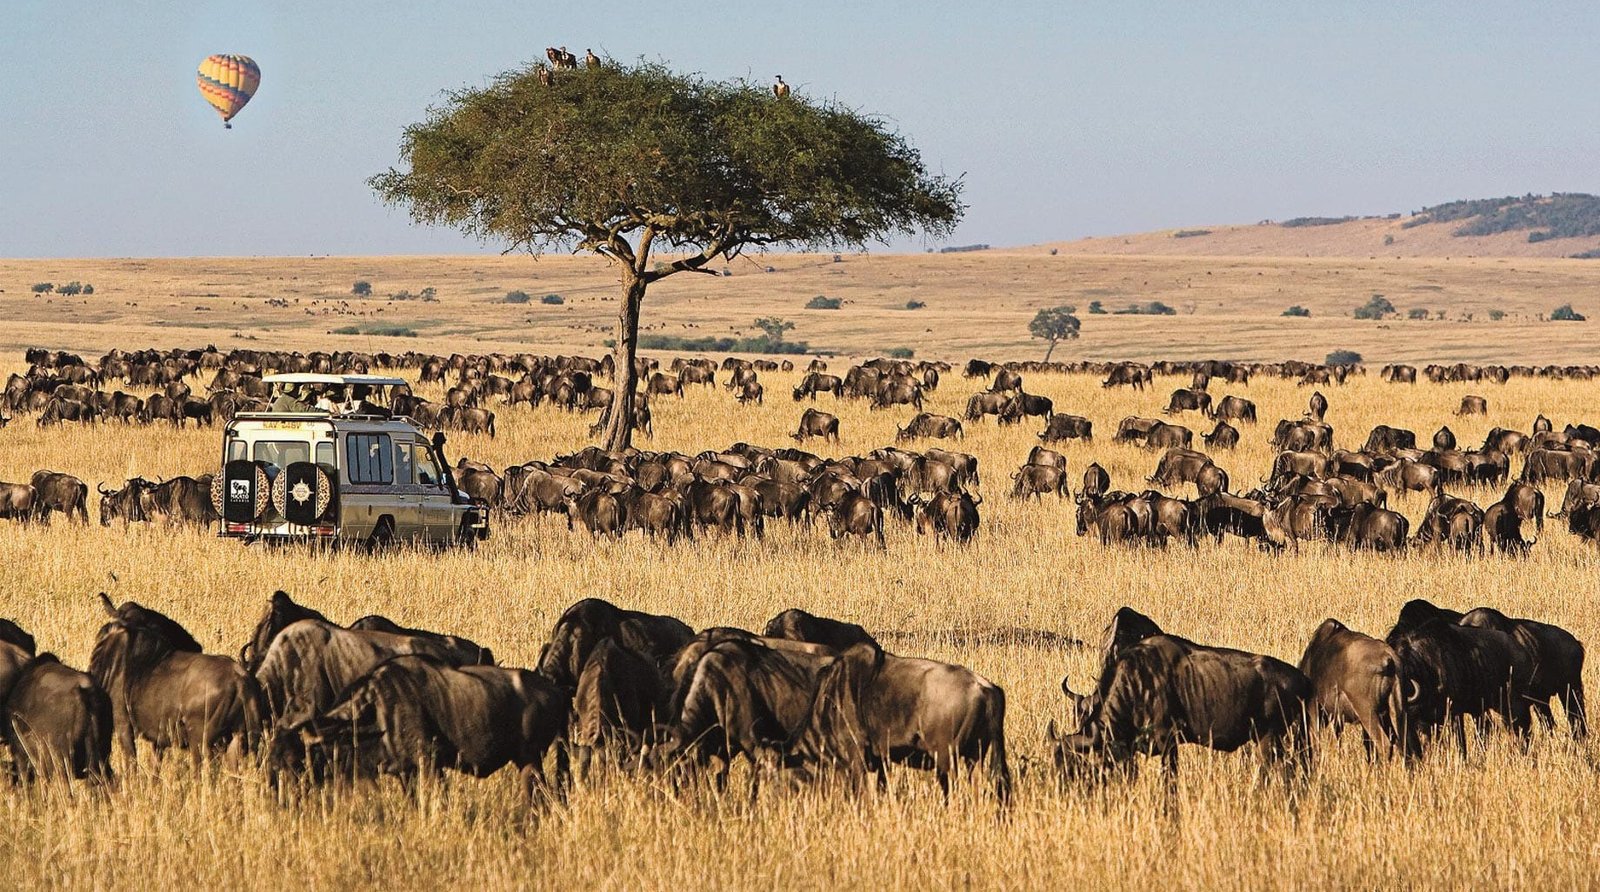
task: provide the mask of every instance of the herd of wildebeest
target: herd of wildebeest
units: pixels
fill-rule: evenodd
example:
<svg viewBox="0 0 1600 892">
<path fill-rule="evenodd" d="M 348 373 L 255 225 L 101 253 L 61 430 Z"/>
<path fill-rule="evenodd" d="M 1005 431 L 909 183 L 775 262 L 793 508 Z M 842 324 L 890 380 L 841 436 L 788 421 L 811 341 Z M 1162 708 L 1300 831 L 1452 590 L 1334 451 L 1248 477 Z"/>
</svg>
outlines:
<svg viewBox="0 0 1600 892">
<path fill-rule="evenodd" d="M 1371 429 L 1359 449 L 1337 448 L 1325 394 L 1365 368 L 1301 363 L 966 363 L 961 376 L 982 381 L 961 419 L 922 411 L 924 397 L 954 370 L 948 363 L 879 359 L 852 366 L 841 377 L 814 358 L 791 394 L 798 401 L 862 399 L 876 410 L 900 406 L 916 410 L 890 445 L 855 456 L 827 457 L 803 449 L 809 439 L 839 442 L 839 418 L 812 405 L 804 409 L 790 447 L 734 444 L 694 454 L 633 448 L 615 453 L 596 447 L 498 469 L 463 457 L 454 472 L 459 488 L 507 517 L 553 512 L 596 535 L 620 536 L 633 529 L 673 541 L 709 531 L 760 537 L 769 521 L 824 522 L 832 538 L 861 537 L 883 543 L 888 523 L 909 523 L 919 532 L 968 542 L 982 527 L 978 458 L 956 448 L 968 425 L 1043 420 L 1037 444 L 1009 477 L 1012 498 L 1075 498 L 1078 535 L 1095 534 L 1101 542 L 1163 545 L 1242 536 L 1271 551 L 1323 539 L 1383 552 L 1427 544 L 1472 553 L 1525 553 L 1548 516 L 1564 518 L 1570 531 L 1590 541 L 1600 538 L 1600 428 L 1572 422 L 1559 431 L 1541 414 L 1527 431 L 1493 428 L 1478 448 L 1462 448 L 1447 424 L 1421 443 L 1414 431 L 1382 424 Z M 494 409 L 549 401 L 566 410 L 600 412 L 596 433 L 604 427 L 614 392 L 598 383 L 613 372 L 611 357 L 260 352 L 207 350 L 110 352 L 93 362 L 62 352 L 28 350 L 29 370 L 9 377 L 4 394 L 5 413 L 36 412 L 38 425 L 112 418 L 128 423 L 213 424 L 266 406 L 264 373 L 410 370 L 445 392 L 437 403 L 397 387 L 389 408 L 426 426 L 495 435 Z M 1188 377 L 1188 386 L 1173 391 L 1162 418 L 1123 417 L 1111 439 L 1161 453 L 1144 485 L 1121 491 L 1097 462 L 1084 467 L 1078 491 L 1056 443 L 1094 439 L 1094 422 L 1025 389 L 1023 375 L 1039 372 L 1103 374 L 1103 386 L 1147 388 L 1157 375 Z M 725 387 L 742 402 L 763 400 L 762 371 L 795 370 L 791 362 L 729 358 L 719 365 L 708 359 L 639 360 L 635 428 L 651 435 L 651 399 L 681 397 L 686 386 Z M 1255 402 L 1237 394 L 1212 395 L 1263 375 L 1291 379 L 1311 389 L 1303 416 L 1276 422 L 1269 439 L 1277 454 L 1266 477 L 1238 489 L 1219 458 L 1258 422 Z M 101 522 L 175 521 L 214 524 L 213 473 L 159 480 L 129 478 L 115 488 L 99 485 Z M 29 482 L 0 484 L 0 516 L 35 520 L 59 511 L 87 522 L 88 487 L 72 475 L 42 469 Z M 1514 377 L 1589 379 L 1596 368 L 1457 365 L 1423 368 L 1427 381 L 1502 383 Z M 1417 527 L 1387 504 L 1391 490 L 1426 493 L 1431 499 Z M 1503 496 L 1486 506 L 1462 495 L 1460 487 L 1503 486 Z M 1417 368 L 1391 364 L 1379 372 L 1385 382 L 1415 384 Z M 1547 514 L 1541 485 L 1566 484 L 1559 511 Z M 1459 415 L 1485 415 L 1487 398 L 1469 394 L 1454 411 Z M 1196 449 L 1195 432 L 1178 418 L 1194 412 L 1211 424 Z M 115 388 L 160 387 L 143 398 Z M 209 376 L 202 400 L 188 382 Z"/>
<path fill-rule="evenodd" d="M 1011 797 L 1003 689 L 963 666 L 888 653 L 862 626 L 789 608 L 758 633 L 728 626 L 695 630 L 677 618 L 623 609 L 601 599 L 585 598 L 561 613 L 532 670 L 499 666 L 489 649 L 459 636 L 405 627 L 375 614 L 343 626 L 278 590 L 238 657 L 208 653 L 176 620 L 139 604 L 99 597 L 109 619 L 98 633 L 86 673 L 66 667 L 15 623 L 0 619 L 0 724 L 18 780 L 71 777 L 111 782 L 113 737 L 131 758 L 139 746 L 187 749 L 198 764 L 220 755 L 262 764 L 275 788 L 396 776 L 407 782 L 448 769 L 482 777 L 514 765 L 531 802 L 541 803 L 587 777 L 593 763 L 668 776 L 677 783 L 708 776 L 723 790 L 736 760 L 751 763 L 751 792 L 772 779 L 805 785 L 832 778 L 851 791 L 894 765 L 933 771 L 948 797 L 953 774 L 982 778 L 1003 805 Z M 1299 784 L 1314 770 L 1319 726 L 1359 725 L 1371 758 L 1419 760 L 1445 736 L 1466 756 L 1468 717 L 1488 736 L 1496 719 L 1525 748 L 1536 720 L 1553 729 L 1558 702 L 1574 739 L 1586 737 L 1582 644 L 1563 628 L 1481 607 L 1462 614 L 1419 599 L 1407 602 L 1385 639 L 1374 638 L 1329 618 L 1316 629 L 1297 666 L 1267 655 L 1203 645 L 1167 632 L 1133 608 L 1118 609 L 1104 633 L 1097 681 L 1086 696 L 1061 683 L 1072 733 L 1046 732 L 1058 779 L 1088 783 L 1137 771 L 1139 755 L 1155 757 L 1171 780 L 1182 743 L 1231 752 L 1254 742 L 1263 763 Z"/>
<path fill-rule="evenodd" d="M 1009 801 L 1004 691 L 964 666 L 891 654 L 864 627 L 791 608 L 756 632 L 726 626 L 695 630 L 680 620 L 585 598 L 562 613 L 532 670 L 498 666 L 490 649 L 449 633 L 407 628 L 375 614 L 343 626 L 280 590 L 238 656 L 210 654 L 176 621 L 146 606 L 100 598 L 107 615 L 85 673 L 66 667 L 14 622 L 0 620 L 0 724 L 17 778 L 62 775 L 110 781 L 113 737 L 132 756 L 139 745 L 258 760 L 276 785 L 456 770 L 481 777 L 515 765 L 533 801 L 561 795 L 594 761 L 683 780 L 707 773 L 721 786 L 742 756 L 758 778 L 841 778 L 852 791 L 893 764 L 933 771 L 947 794 L 952 774 L 969 770 Z M 1468 551 L 1526 552 L 1524 523 L 1543 528 L 1545 481 L 1569 484 L 1559 514 L 1584 538 L 1600 535 L 1599 429 L 1538 419 L 1529 432 L 1493 429 L 1479 449 L 1461 450 L 1447 426 L 1423 450 L 1412 431 L 1378 425 L 1359 450 L 1336 449 L 1324 393 L 1363 369 L 1290 363 L 967 363 L 962 376 L 983 382 L 960 419 L 922 413 L 921 398 L 954 369 L 941 363 L 875 360 L 834 376 L 816 359 L 792 394 L 796 402 L 827 396 L 916 409 L 891 446 L 845 459 L 746 444 L 698 454 L 591 448 L 498 471 L 463 458 L 457 485 L 506 516 L 553 511 L 597 535 L 639 529 L 671 539 L 714 531 L 759 537 L 767 520 L 826 521 L 830 534 L 882 541 L 888 518 L 914 523 L 916 531 L 967 542 L 980 530 L 977 458 L 952 448 L 905 448 L 918 439 L 961 440 L 965 425 L 1042 419 L 1041 441 L 1011 478 L 1011 498 L 1076 498 L 1078 533 L 1110 542 L 1163 544 L 1239 535 L 1274 550 L 1321 538 L 1384 551 L 1425 543 Z M 1094 687 L 1081 696 L 1062 683 L 1069 733 L 1047 732 L 1056 773 L 1064 782 L 1135 771 L 1138 755 L 1156 756 L 1171 776 L 1181 743 L 1231 751 L 1255 742 L 1266 761 L 1301 779 L 1313 770 L 1317 725 L 1359 724 L 1371 755 L 1421 760 L 1443 735 L 1467 751 L 1466 719 L 1491 734 L 1494 719 L 1525 746 L 1537 719 L 1553 727 L 1556 701 L 1574 738 L 1586 736 L 1582 644 L 1564 628 L 1482 607 L 1462 613 L 1412 599 L 1382 639 L 1328 620 L 1315 630 L 1298 666 L 1264 655 L 1194 643 L 1124 606 L 1105 629 Z M 360 372 L 409 367 L 447 392 L 439 406 L 401 390 L 390 407 L 423 423 L 494 433 L 492 400 L 608 411 L 609 358 L 261 353 L 206 351 L 111 351 L 97 362 L 38 349 L 4 390 L 7 414 L 37 412 L 39 425 L 110 418 L 130 423 L 212 424 L 263 404 L 262 374 L 279 371 Z M 1149 387 L 1155 374 L 1188 376 L 1160 419 L 1124 418 L 1113 439 L 1161 451 L 1149 484 L 1195 488 L 1194 498 L 1116 490 L 1099 464 L 1088 465 L 1074 494 L 1058 441 L 1093 438 L 1093 424 L 1024 389 L 1023 374 L 1099 373 L 1105 386 Z M 1310 388 L 1305 415 L 1274 426 L 1275 461 L 1260 485 L 1242 494 L 1175 416 L 1196 411 L 1214 425 L 1202 438 L 1213 451 L 1231 449 L 1257 416 L 1251 400 L 1211 392 L 1265 375 L 1293 378 Z M 730 359 L 718 366 L 706 360 L 642 361 L 636 426 L 649 435 L 649 400 L 680 394 L 684 385 L 727 386 L 742 401 L 763 399 L 759 374 L 788 364 Z M 214 522 L 205 475 L 101 488 L 101 520 Z M 87 485 L 68 475 L 46 471 L 0 490 L 0 512 L 45 522 L 55 511 L 88 523 Z M 1513 376 L 1591 378 L 1594 368 L 1461 367 L 1427 367 L 1428 380 L 1503 382 Z M 1405 517 L 1387 508 L 1388 487 L 1432 494 L 1414 537 Z M 838 418 L 808 406 L 794 439 L 838 438 Z M 1505 496 L 1484 509 L 1445 487 L 1504 484 Z M 1414 384 L 1417 369 L 1391 365 L 1383 379 Z M 1468 396 L 1457 413 L 1485 413 L 1485 398 Z M 160 387 L 144 399 L 106 387 Z M 185 382 L 211 375 L 203 401 Z M 1511 480 L 1511 456 L 1525 456 L 1519 480 Z"/>
</svg>

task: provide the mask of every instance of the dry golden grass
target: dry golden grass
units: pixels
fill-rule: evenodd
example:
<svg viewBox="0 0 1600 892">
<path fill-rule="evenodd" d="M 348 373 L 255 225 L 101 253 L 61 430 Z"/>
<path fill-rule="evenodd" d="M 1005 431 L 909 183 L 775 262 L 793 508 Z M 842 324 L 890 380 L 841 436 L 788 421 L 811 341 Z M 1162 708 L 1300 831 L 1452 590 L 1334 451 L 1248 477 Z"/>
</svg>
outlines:
<svg viewBox="0 0 1600 892">
<path fill-rule="evenodd" d="M 653 286 L 644 306 L 643 332 L 683 336 L 754 335 L 753 319 L 776 315 L 797 323 L 792 337 L 820 349 L 855 356 L 880 355 L 893 347 L 913 347 L 919 359 L 1039 359 L 1044 345 L 1028 338 L 1026 324 L 1040 307 L 1075 304 L 1083 321 L 1083 339 L 1060 345 L 1055 359 L 1321 359 L 1333 349 L 1357 349 L 1370 363 L 1443 361 L 1581 363 L 1593 362 L 1597 323 L 1546 323 L 1538 318 L 1565 303 L 1600 321 L 1600 262 L 1574 260 L 1491 257 L 1383 258 L 1050 256 L 1043 247 L 951 255 L 845 255 L 840 263 L 815 255 L 775 255 L 731 262 L 732 276 L 676 275 Z M 617 277 L 601 260 L 581 257 L 453 256 L 441 257 L 53 260 L 0 260 L 0 351 L 7 355 L 35 345 L 96 352 L 113 347 L 191 345 L 367 350 L 598 352 L 615 325 Z M 1415 308 L 1446 312 L 1447 321 L 1359 322 L 1348 315 L 1375 293 L 1385 294 L 1402 313 Z M 1171 317 L 1088 315 L 1087 306 L 1098 299 L 1109 310 L 1159 299 L 1179 311 Z M 32 282 L 91 282 L 97 294 L 75 298 L 32 296 Z M 418 338 L 331 334 L 345 327 L 400 326 L 416 330 Z M 388 294 L 437 287 L 438 302 L 388 301 Z M 820 293 L 847 301 L 839 311 L 804 310 L 805 301 Z M 355 280 L 369 280 L 378 297 L 360 301 L 349 294 Z M 530 305 L 502 303 L 512 288 L 534 296 Z M 1309 320 L 1280 316 L 1291 304 L 1311 309 Z M 565 306 L 538 304 L 545 293 L 561 293 Z M 1488 321 L 1491 309 L 1509 314 L 1499 322 Z M 913 298 L 927 307 L 905 310 Z"/>
<path fill-rule="evenodd" d="M 83 666 L 100 619 L 94 592 L 135 599 L 183 621 L 210 650 L 234 653 L 277 586 L 343 621 L 377 610 L 405 623 L 455 631 L 492 646 L 506 665 L 529 665 L 562 607 L 588 595 L 705 624 L 756 626 L 790 605 L 857 621 L 881 635 L 894 651 L 965 663 L 1006 688 L 1008 745 L 1019 782 L 1013 813 L 1001 820 L 985 790 L 962 787 L 946 805 L 929 775 L 897 772 L 887 794 L 769 788 L 751 804 L 738 774 L 725 797 L 700 788 L 676 794 L 649 776 L 600 775 L 539 819 L 525 813 L 510 772 L 479 782 L 453 775 L 410 798 L 395 783 L 280 802 L 256 770 L 194 771 L 184 759 L 120 765 L 121 790 L 99 797 L 80 787 L 0 791 L 0 870 L 16 887 L 460 887 L 504 888 L 995 887 L 1018 888 L 1592 887 L 1600 863 L 1595 748 L 1541 732 L 1525 756 L 1497 735 L 1463 761 L 1441 752 L 1416 769 L 1367 762 L 1355 737 L 1325 744 L 1297 806 L 1276 782 L 1257 783 L 1252 757 L 1186 749 L 1174 807 L 1154 772 L 1092 792 L 1058 789 L 1049 771 L 1043 728 L 1066 713 L 1058 685 L 1065 672 L 1080 690 L 1090 683 L 1091 649 L 1027 646 L 1007 631 L 1046 630 L 1093 642 L 1117 605 L 1135 605 L 1181 635 L 1297 660 L 1312 629 L 1327 615 L 1381 635 L 1404 600 L 1421 595 L 1458 608 L 1483 603 L 1565 625 L 1586 641 L 1600 641 L 1600 621 L 1591 594 L 1600 556 L 1553 522 L 1526 560 L 1420 552 L 1388 558 L 1320 546 L 1274 557 L 1236 540 L 1197 549 L 1108 549 L 1074 535 L 1071 502 L 1015 503 L 1007 478 L 1035 441 L 1036 424 L 1005 428 L 972 424 L 963 448 L 979 456 L 984 480 L 981 535 L 967 547 L 932 542 L 894 525 L 885 551 L 774 523 L 765 542 L 710 538 L 673 548 L 637 537 L 597 543 L 553 516 L 501 523 L 477 552 L 314 553 L 298 548 L 249 548 L 192 530 L 0 527 L 0 607 L 73 665 Z M 1526 429 L 1538 411 L 1561 423 L 1593 417 L 1595 385 L 1518 380 L 1504 386 L 1388 386 L 1369 377 L 1326 390 L 1339 441 L 1356 444 L 1376 422 L 1407 425 L 1425 437 L 1445 421 L 1470 445 L 1495 424 Z M 38 428 L 25 418 L 0 432 L 0 480 L 49 466 L 98 480 L 208 470 L 219 448 L 214 430 Z M 741 440 L 779 446 L 802 410 L 786 396 L 794 376 L 770 374 L 766 406 L 741 409 L 722 389 L 655 401 L 656 448 L 696 451 Z M 1179 379 L 1159 378 L 1151 392 L 1106 391 L 1088 376 L 1029 376 L 1027 387 L 1096 422 L 1098 441 L 1065 447 L 1073 477 L 1097 459 L 1123 488 L 1139 487 L 1157 455 L 1108 442 L 1121 416 L 1155 414 Z M 501 466 L 582 446 L 587 418 L 523 407 L 500 410 L 499 439 L 460 435 L 451 450 Z M 1309 390 L 1265 379 L 1244 387 L 1213 386 L 1257 401 L 1262 422 L 1223 463 L 1241 490 L 1268 468 L 1270 423 L 1300 414 Z M 888 443 L 909 411 L 880 412 L 823 397 L 818 405 L 841 416 L 843 443 L 828 454 L 858 453 Z M 976 384 L 950 375 L 927 408 L 955 416 Z M 1465 392 L 1487 395 L 1491 415 L 1463 420 L 1449 416 Z M 1398 504 L 1415 522 L 1425 505 L 1414 497 Z"/>
</svg>

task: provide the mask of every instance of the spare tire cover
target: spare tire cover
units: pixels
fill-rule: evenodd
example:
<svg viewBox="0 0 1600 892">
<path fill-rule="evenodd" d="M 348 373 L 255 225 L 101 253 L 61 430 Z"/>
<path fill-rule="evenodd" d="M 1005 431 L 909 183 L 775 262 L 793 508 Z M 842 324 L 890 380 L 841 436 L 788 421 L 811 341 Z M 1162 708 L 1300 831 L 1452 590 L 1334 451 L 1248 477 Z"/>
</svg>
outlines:
<svg viewBox="0 0 1600 892">
<path fill-rule="evenodd" d="M 238 458 L 225 464 L 222 480 L 224 486 L 222 515 L 227 523 L 249 523 L 264 517 L 270 508 L 270 485 L 266 469 L 260 463 Z"/>
<path fill-rule="evenodd" d="M 328 516 L 336 497 L 334 480 L 327 470 L 311 462 L 297 462 L 289 465 L 273 484 L 273 504 L 289 522 L 302 526 L 313 525 Z"/>
</svg>

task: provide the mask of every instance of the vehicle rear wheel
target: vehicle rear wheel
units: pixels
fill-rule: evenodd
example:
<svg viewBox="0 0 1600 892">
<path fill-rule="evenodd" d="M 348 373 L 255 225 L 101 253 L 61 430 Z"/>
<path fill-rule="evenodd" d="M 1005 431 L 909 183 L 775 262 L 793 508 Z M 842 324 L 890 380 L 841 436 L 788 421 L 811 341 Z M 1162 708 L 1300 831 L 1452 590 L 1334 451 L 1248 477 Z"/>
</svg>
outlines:
<svg viewBox="0 0 1600 892">
<path fill-rule="evenodd" d="M 478 543 L 477 531 L 472 525 L 469 519 L 463 518 L 457 531 L 455 544 L 468 550 L 475 550 Z"/>
<path fill-rule="evenodd" d="M 394 520 L 387 516 L 380 518 L 366 542 L 367 551 L 375 551 L 388 547 L 393 544 L 395 536 Z"/>
</svg>

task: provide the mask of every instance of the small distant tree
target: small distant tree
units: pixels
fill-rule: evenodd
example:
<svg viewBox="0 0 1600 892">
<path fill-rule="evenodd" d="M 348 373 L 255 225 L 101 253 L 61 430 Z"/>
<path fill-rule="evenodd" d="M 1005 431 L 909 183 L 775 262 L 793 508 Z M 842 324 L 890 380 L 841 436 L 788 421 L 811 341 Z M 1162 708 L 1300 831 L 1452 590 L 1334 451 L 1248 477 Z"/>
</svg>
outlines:
<svg viewBox="0 0 1600 892">
<path fill-rule="evenodd" d="M 31 288 L 32 293 L 37 294 L 50 293 L 53 289 L 55 284 L 48 282 L 42 282 L 40 283 L 34 283 Z"/>
<path fill-rule="evenodd" d="M 565 301 L 564 297 L 558 294 L 550 293 L 540 297 L 541 304 L 550 305 L 563 305 Z"/>
<path fill-rule="evenodd" d="M 1331 366 L 1342 366 L 1355 365 L 1362 362 L 1362 355 L 1356 351 L 1345 349 L 1340 349 L 1330 352 L 1325 358 L 1325 364 Z"/>
<path fill-rule="evenodd" d="M 526 304 L 530 302 L 531 298 L 527 292 L 520 290 L 507 291 L 502 301 L 509 304 Z"/>
<path fill-rule="evenodd" d="M 908 300 L 905 305 L 905 309 L 910 310 L 917 310 L 925 307 L 926 303 L 924 301 L 912 299 L 914 300 Z"/>
<path fill-rule="evenodd" d="M 1549 315 L 1550 321 L 1572 321 L 1579 322 L 1586 321 L 1586 317 L 1574 310 L 1571 304 L 1565 304 L 1552 311 Z"/>
<path fill-rule="evenodd" d="M 616 378 L 605 447 L 615 452 L 631 445 L 641 308 L 649 285 L 680 272 L 710 273 L 750 248 L 857 249 L 897 234 L 948 237 L 963 214 L 962 181 L 930 172 L 918 150 L 885 119 L 836 101 L 793 95 L 776 98 L 765 84 L 713 80 L 653 62 L 607 62 L 593 70 L 552 72 L 540 65 L 503 73 L 485 86 L 458 89 L 402 135 L 401 164 L 369 181 L 385 202 L 405 206 L 418 223 L 451 225 L 470 235 L 536 253 L 551 247 L 596 253 L 611 260 L 621 280 L 615 357 Z M 654 251 L 670 252 L 677 257 L 658 269 Z"/>
<path fill-rule="evenodd" d="M 1407 314 L 1408 319 L 1415 321 L 1427 320 L 1430 312 L 1425 308 L 1416 307 L 1409 310 Z"/>
<path fill-rule="evenodd" d="M 1311 317 L 1311 312 L 1302 306 L 1296 305 L 1290 307 L 1283 311 L 1281 315 L 1287 317 Z"/>
<path fill-rule="evenodd" d="M 75 281 L 65 284 L 57 285 L 55 289 L 55 293 L 67 296 L 76 296 L 82 292 L 82 287 L 81 283 Z"/>
<path fill-rule="evenodd" d="M 1088 314 L 1100 315 L 1107 314 L 1107 313 L 1100 300 L 1094 300 L 1089 303 L 1087 310 Z"/>
<path fill-rule="evenodd" d="M 1354 318 L 1365 320 L 1378 320 L 1397 313 L 1392 303 L 1381 294 L 1373 294 L 1366 304 L 1356 309 L 1353 313 Z"/>
<path fill-rule="evenodd" d="M 897 359 L 912 359 L 915 355 L 914 349 L 909 347 L 900 346 L 889 349 L 886 354 L 888 358 Z"/>
<path fill-rule="evenodd" d="M 1032 337 L 1046 340 L 1048 345 L 1044 360 L 1048 362 L 1059 340 L 1077 338 L 1080 334 L 1081 322 L 1074 314 L 1074 306 L 1059 306 L 1053 308 L 1041 309 L 1029 323 L 1028 329 Z"/>
<path fill-rule="evenodd" d="M 837 310 L 841 308 L 842 304 L 842 299 L 838 298 L 832 298 L 821 295 L 817 295 L 808 301 L 805 305 L 805 309 L 824 310 Z"/>
<path fill-rule="evenodd" d="M 768 341 L 774 344 L 781 344 L 786 333 L 795 329 L 795 323 L 776 317 L 763 317 L 754 320 L 753 325 L 763 332 Z"/>
<path fill-rule="evenodd" d="M 421 301 L 426 302 L 437 302 L 437 289 L 431 285 L 422 289 L 418 296 Z"/>
<path fill-rule="evenodd" d="M 1500 321 L 1504 319 L 1506 315 L 1505 311 L 1498 309 L 1492 309 L 1488 311 L 1489 318 L 1493 321 Z"/>
<path fill-rule="evenodd" d="M 352 285 L 351 294 L 360 297 L 367 297 L 372 295 L 373 291 L 372 285 L 369 281 L 359 280 Z"/>
<path fill-rule="evenodd" d="M 94 287 L 90 284 L 85 283 L 82 287 L 82 294 L 87 295 L 93 295 L 95 292 Z"/>
</svg>

